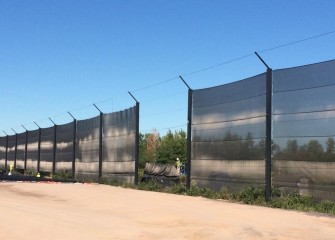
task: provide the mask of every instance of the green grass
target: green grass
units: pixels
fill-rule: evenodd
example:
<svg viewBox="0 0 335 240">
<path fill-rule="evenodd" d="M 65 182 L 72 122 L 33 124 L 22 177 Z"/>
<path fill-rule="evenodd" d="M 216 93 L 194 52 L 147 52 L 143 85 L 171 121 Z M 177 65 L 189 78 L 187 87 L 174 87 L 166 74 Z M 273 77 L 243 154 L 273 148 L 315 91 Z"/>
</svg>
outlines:
<svg viewBox="0 0 335 240">
<path fill-rule="evenodd" d="M 141 190 L 160 192 L 183 195 L 194 196 L 199 196 L 211 199 L 222 199 L 230 201 L 253 205 L 284 209 L 288 209 L 309 212 L 316 212 L 335 215 L 335 202 L 327 200 L 319 202 L 315 201 L 311 195 L 302 196 L 297 193 L 291 194 L 282 194 L 279 189 L 273 188 L 271 199 L 268 203 L 264 199 L 264 189 L 253 186 L 248 186 L 237 192 L 228 192 L 226 188 L 219 191 L 213 190 L 209 188 L 201 188 L 193 184 L 188 190 L 184 184 L 178 184 L 167 187 L 153 181 L 146 183 L 140 183 L 136 186 L 132 184 L 123 184 L 121 186 Z M 109 185 L 119 186 L 121 184 L 115 183 Z"/>
<path fill-rule="evenodd" d="M 238 202 L 246 204 L 256 205 L 284 209 L 288 209 L 309 212 L 317 212 L 335 215 L 335 202 L 327 200 L 319 202 L 314 200 L 311 195 L 302 196 L 297 193 L 289 194 L 283 194 L 279 189 L 275 188 L 272 189 L 271 198 L 267 203 L 264 199 L 264 189 L 253 186 L 248 186 L 237 192 L 230 192 L 226 189 L 216 191 L 209 188 L 201 188 L 194 184 L 191 185 L 190 189 L 187 189 L 185 185 L 185 179 L 182 179 L 180 184 L 173 185 L 166 187 L 157 182 L 153 181 L 145 183 L 140 183 L 136 186 L 132 183 L 121 183 L 117 181 L 106 178 L 101 178 L 99 183 L 109 185 L 148 191 L 162 192 L 174 194 L 193 196 L 199 196 L 211 199 L 222 199 L 234 202 Z M 56 173 L 52 178 L 59 179 L 72 179 L 71 172 L 63 170 Z M 37 172 L 33 170 L 26 170 L 24 175 L 36 176 Z M 83 182 L 90 182 L 88 179 Z"/>
<path fill-rule="evenodd" d="M 72 180 L 72 172 L 68 170 L 64 170 L 66 169 L 55 172 L 55 174 L 51 177 L 54 179 L 68 180 Z"/>
<path fill-rule="evenodd" d="M 37 171 L 29 169 L 26 169 L 24 173 L 25 175 L 30 176 L 36 176 L 37 175 Z"/>
</svg>

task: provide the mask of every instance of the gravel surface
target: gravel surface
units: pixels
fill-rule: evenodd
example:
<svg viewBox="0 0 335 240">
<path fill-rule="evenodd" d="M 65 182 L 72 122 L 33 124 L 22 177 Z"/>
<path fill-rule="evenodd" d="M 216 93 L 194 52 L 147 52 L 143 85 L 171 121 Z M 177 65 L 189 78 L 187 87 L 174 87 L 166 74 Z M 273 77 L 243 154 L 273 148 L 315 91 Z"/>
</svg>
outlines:
<svg viewBox="0 0 335 240">
<path fill-rule="evenodd" d="M 217 200 L 211 200 L 199 197 L 193 197 L 135 190 L 95 184 L 34 183 L 0 182 L 0 239 L 25 239 L 78 239 L 82 240 L 87 239 L 146 239 L 150 240 L 165 239 L 226 239 L 316 239 L 331 240 L 335 239 L 335 217 L 325 215 L 282 210 L 233 203 Z"/>
</svg>

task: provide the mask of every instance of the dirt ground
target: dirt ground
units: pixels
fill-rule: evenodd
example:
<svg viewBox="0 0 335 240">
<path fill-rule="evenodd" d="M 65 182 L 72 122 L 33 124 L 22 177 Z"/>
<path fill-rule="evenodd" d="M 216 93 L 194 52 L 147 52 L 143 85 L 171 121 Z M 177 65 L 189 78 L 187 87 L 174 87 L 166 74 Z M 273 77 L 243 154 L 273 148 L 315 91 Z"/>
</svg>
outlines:
<svg viewBox="0 0 335 240">
<path fill-rule="evenodd" d="M 86 184 L 8 183 L 0 182 L 0 239 L 26 239 L 78 239 L 82 240 L 87 239 L 155 239 L 221 239 L 318 239 L 335 239 L 335 217 L 317 214 L 305 213 L 231 203 L 223 201 L 192 197 L 127 189 L 102 185 Z"/>
</svg>

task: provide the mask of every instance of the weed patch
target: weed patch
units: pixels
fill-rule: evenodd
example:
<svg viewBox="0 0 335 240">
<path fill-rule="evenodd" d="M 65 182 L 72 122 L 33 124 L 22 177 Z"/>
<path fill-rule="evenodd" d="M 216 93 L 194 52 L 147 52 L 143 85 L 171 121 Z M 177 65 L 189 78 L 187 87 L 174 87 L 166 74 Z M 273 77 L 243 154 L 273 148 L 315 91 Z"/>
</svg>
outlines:
<svg viewBox="0 0 335 240">
<path fill-rule="evenodd" d="M 335 202 L 330 201 L 328 200 L 320 202 L 316 202 L 311 195 L 302 196 L 297 193 L 284 195 L 278 188 L 272 188 L 271 199 L 268 203 L 264 199 L 265 192 L 263 188 L 252 186 L 248 186 L 237 192 L 230 192 L 226 189 L 216 191 L 209 188 L 202 188 L 193 184 L 188 190 L 184 184 L 177 184 L 167 187 L 155 181 L 143 182 L 140 183 L 136 186 L 132 184 L 126 184 L 120 185 L 120 183 L 104 181 L 103 183 L 115 186 L 119 186 L 141 190 L 160 192 L 183 195 L 194 196 L 199 196 L 211 199 L 223 199 L 235 202 L 239 202 L 247 204 L 257 205 L 275 208 L 287 209 L 311 212 L 317 212 L 335 215 Z"/>
</svg>

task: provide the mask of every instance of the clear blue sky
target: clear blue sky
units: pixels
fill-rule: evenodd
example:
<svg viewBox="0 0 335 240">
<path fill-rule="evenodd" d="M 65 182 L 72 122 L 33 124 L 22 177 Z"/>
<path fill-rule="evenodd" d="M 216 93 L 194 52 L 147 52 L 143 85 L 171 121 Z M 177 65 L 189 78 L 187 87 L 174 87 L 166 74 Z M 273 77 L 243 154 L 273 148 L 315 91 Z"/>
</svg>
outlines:
<svg viewBox="0 0 335 240">
<path fill-rule="evenodd" d="M 266 69 L 255 56 L 250 56 L 238 61 L 193 74 L 189 73 L 228 61 L 248 54 L 335 30 L 335 0 L 256 1 L 170 0 L 161 1 L 109 0 L 88 1 L 84 0 L 0 0 L 0 130 L 12 134 L 11 127 L 18 132 L 23 132 L 22 123 L 30 130 L 37 128 L 33 125 L 34 120 L 42 127 L 52 126 L 49 116 L 59 125 L 73 120 L 66 114 L 69 110 L 78 120 L 95 116 L 99 113 L 91 104 L 95 103 L 106 113 L 130 107 L 135 104 L 127 92 L 131 90 L 141 103 L 140 131 L 149 131 L 155 127 L 163 134 L 167 128 L 178 129 L 186 127 L 187 89 L 178 78 L 156 86 L 137 91 L 136 90 L 182 75 L 193 89 L 223 84 L 262 73 Z M 333 59 L 335 58 L 335 33 L 271 51 L 260 53 L 270 66 L 274 69 L 296 66 Z"/>
</svg>

